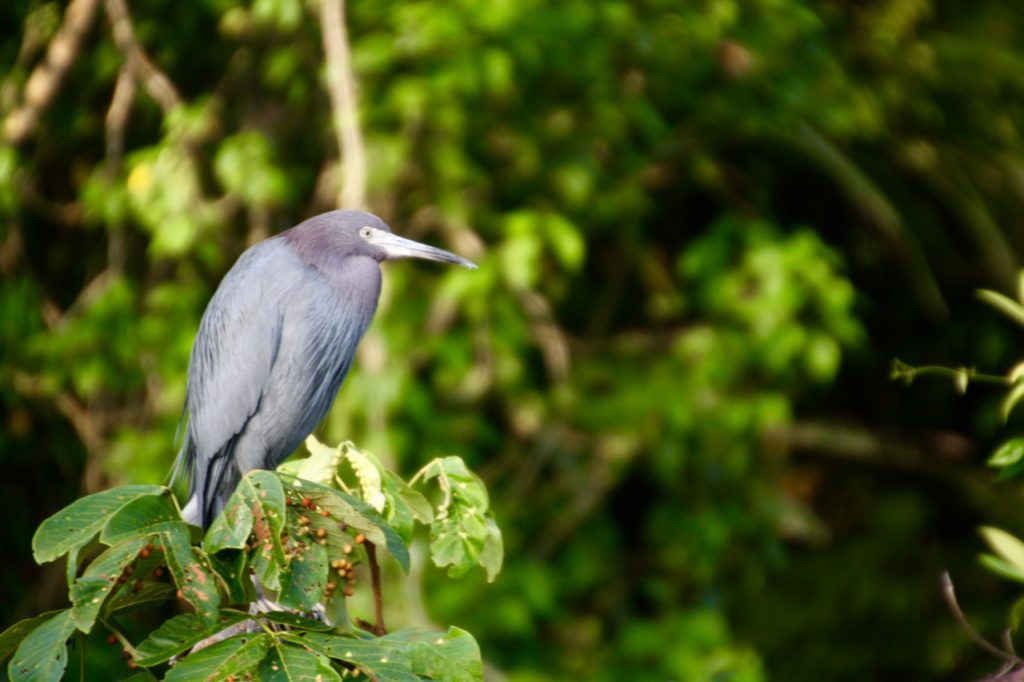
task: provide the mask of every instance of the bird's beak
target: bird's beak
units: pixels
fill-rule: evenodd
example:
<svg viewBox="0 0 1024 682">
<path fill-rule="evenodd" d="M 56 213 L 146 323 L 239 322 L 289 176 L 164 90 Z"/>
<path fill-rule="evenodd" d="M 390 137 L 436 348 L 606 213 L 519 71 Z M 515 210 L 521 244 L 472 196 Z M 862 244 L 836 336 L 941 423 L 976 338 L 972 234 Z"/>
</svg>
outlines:
<svg viewBox="0 0 1024 682">
<path fill-rule="evenodd" d="M 471 269 L 476 269 L 478 266 L 469 260 L 450 252 L 395 235 L 384 230 L 372 228 L 367 242 L 381 249 L 385 254 L 385 259 L 417 258 L 459 265 Z"/>
</svg>

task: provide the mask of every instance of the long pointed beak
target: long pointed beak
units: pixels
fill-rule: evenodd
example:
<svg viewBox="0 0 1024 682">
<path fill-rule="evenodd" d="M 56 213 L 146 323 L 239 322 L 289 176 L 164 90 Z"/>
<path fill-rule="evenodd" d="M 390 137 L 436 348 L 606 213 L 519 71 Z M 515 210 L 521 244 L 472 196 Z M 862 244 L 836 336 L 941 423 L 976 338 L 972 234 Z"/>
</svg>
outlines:
<svg viewBox="0 0 1024 682">
<path fill-rule="evenodd" d="M 469 260 L 450 252 L 395 235 L 387 231 L 371 228 L 372 232 L 367 239 L 368 243 L 376 246 L 385 252 L 385 259 L 416 258 L 458 265 L 475 270 L 478 266 Z"/>
</svg>

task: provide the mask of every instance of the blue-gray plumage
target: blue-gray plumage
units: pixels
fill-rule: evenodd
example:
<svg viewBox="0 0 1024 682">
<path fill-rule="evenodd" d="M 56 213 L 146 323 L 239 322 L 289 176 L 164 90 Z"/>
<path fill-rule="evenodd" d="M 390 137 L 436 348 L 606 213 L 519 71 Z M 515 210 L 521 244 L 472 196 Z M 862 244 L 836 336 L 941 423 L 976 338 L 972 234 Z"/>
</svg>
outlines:
<svg viewBox="0 0 1024 682">
<path fill-rule="evenodd" d="M 174 471 L 188 470 L 191 495 L 184 511 L 186 519 L 205 528 L 221 510 L 244 474 L 255 468 L 275 468 L 307 437 L 328 412 L 353 359 L 358 344 L 374 315 L 381 286 L 380 261 L 411 256 L 473 267 L 471 262 L 451 253 L 392 235 L 387 225 L 375 215 L 357 211 L 334 211 L 317 216 L 248 249 L 225 276 L 203 315 L 190 359 L 186 400 L 187 428 Z"/>
</svg>

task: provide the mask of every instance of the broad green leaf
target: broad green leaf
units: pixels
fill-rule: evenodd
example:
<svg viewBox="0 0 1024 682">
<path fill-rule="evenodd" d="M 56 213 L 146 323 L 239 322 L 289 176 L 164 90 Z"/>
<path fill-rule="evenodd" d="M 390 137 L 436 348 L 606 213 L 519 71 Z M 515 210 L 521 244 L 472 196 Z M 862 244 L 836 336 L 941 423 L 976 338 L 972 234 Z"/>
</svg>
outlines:
<svg viewBox="0 0 1024 682">
<path fill-rule="evenodd" d="M 122 591 L 109 600 L 107 608 L 110 615 L 125 614 L 145 608 L 151 608 L 157 605 L 175 599 L 176 589 L 173 585 L 163 582 L 147 581 L 143 582 L 141 589 L 135 590 L 130 580 Z"/>
<path fill-rule="evenodd" d="M 1024 570 L 1001 558 L 987 554 L 983 554 L 979 556 L 980 563 L 997 574 L 1020 583 L 1024 583 Z"/>
<path fill-rule="evenodd" d="M 286 645 L 279 645 L 274 648 L 262 663 L 259 670 L 259 679 L 263 682 L 305 682 L 317 680 L 330 681 L 341 680 L 340 676 L 324 661 L 317 654 L 302 648 Z"/>
<path fill-rule="evenodd" d="M 170 572 L 184 599 L 195 608 L 204 622 L 210 627 L 215 626 L 219 614 L 218 609 L 220 600 L 216 580 L 201 550 L 191 547 L 187 523 L 181 522 L 159 534 Z"/>
<path fill-rule="evenodd" d="M 308 648 L 319 654 L 355 665 L 362 669 L 368 676 L 381 682 L 419 682 L 419 677 L 413 673 L 410 661 L 404 654 L 401 646 L 390 645 L 378 638 L 365 639 L 322 633 L 307 632 L 302 634 L 286 633 L 282 638 Z"/>
<path fill-rule="evenodd" d="M 322 599 L 327 580 L 328 566 L 328 554 L 326 549 L 318 543 L 310 543 L 290 561 L 288 571 L 283 575 L 280 602 L 283 606 L 307 612 L 313 609 Z"/>
<path fill-rule="evenodd" d="M 67 654 L 66 641 L 75 630 L 71 609 L 59 613 L 40 625 L 25 637 L 15 652 L 7 669 L 12 682 L 50 682 L 60 679 L 67 664 Z"/>
<path fill-rule="evenodd" d="M 1012 535 L 997 528 L 987 526 L 979 528 L 982 536 L 996 554 L 1014 566 L 1024 571 L 1024 542 Z"/>
<path fill-rule="evenodd" d="M 123 508 L 140 497 L 162 495 L 168 492 L 163 486 L 145 485 L 129 485 L 93 494 L 78 500 L 47 519 L 39 526 L 32 540 L 33 554 L 37 563 L 44 563 L 55 559 L 75 548 L 85 545 L 104 527 L 108 520 Z"/>
<path fill-rule="evenodd" d="M 333 625 L 315 619 L 307 618 L 298 614 L 286 611 L 271 611 L 260 615 L 262 618 L 271 622 L 292 627 L 306 630 L 321 631 L 326 631 L 334 629 Z"/>
<path fill-rule="evenodd" d="M 989 459 L 987 463 L 989 466 L 998 467 L 1006 467 L 1014 464 L 1021 460 L 1024 455 L 1024 438 L 1014 438 L 1001 445 Z"/>
<path fill-rule="evenodd" d="M 381 637 L 380 642 L 393 642 L 398 645 L 408 658 L 414 673 L 432 679 L 453 682 L 480 682 L 484 679 L 481 653 L 475 640 L 468 632 L 452 626 L 446 633 L 431 632 L 409 627 Z"/>
<path fill-rule="evenodd" d="M 160 496 L 145 496 L 134 499 L 123 507 L 107 521 L 100 535 L 100 539 L 103 543 L 111 546 L 127 538 L 149 535 L 165 528 L 167 524 L 181 523 L 182 519 L 168 494 Z"/>
<path fill-rule="evenodd" d="M 414 479 L 422 478 L 425 483 L 435 479 L 443 495 L 430 530 L 431 557 L 435 565 L 448 568 L 448 574 L 453 577 L 461 576 L 477 565 L 484 566 L 490 582 L 500 570 L 504 558 L 501 534 L 489 509 L 489 498 L 483 482 L 471 472 L 460 457 L 444 457 L 429 462 Z"/>
<path fill-rule="evenodd" d="M 395 473 L 385 469 L 383 472 L 384 493 L 386 500 L 384 511 L 384 518 L 408 543 L 412 540 L 415 520 L 428 525 L 434 520 L 433 508 L 425 496 L 411 487 Z"/>
<path fill-rule="evenodd" d="M 384 471 L 385 490 L 394 496 L 395 502 L 407 506 L 412 517 L 417 521 L 424 524 L 430 524 L 434 518 L 434 511 L 428 499 L 421 493 L 413 488 L 395 473 L 389 470 Z"/>
<path fill-rule="evenodd" d="M 34 630 L 42 623 L 48 620 L 56 614 L 60 612 L 59 610 L 51 610 L 34 617 L 22 620 L 16 623 L 1 633 L 0 634 L 0 662 L 4 661 L 13 653 L 28 634 Z"/>
<path fill-rule="evenodd" d="M 409 557 L 407 547 L 402 539 L 380 516 L 374 509 L 360 499 L 338 490 L 300 479 L 292 479 L 287 483 L 297 497 L 307 497 L 321 509 L 327 512 L 332 525 L 343 522 L 354 532 L 363 533 L 369 541 L 382 548 L 386 548 L 407 574 L 409 567 Z"/>
<path fill-rule="evenodd" d="M 104 602 L 116 585 L 124 569 L 135 561 L 141 551 L 149 541 L 149 536 L 128 538 L 108 549 L 95 559 L 71 588 L 70 597 L 73 604 L 72 612 L 76 627 L 83 633 L 89 633 Z"/>
<path fill-rule="evenodd" d="M 203 545 L 209 553 L 214 554 L 224 549 L 245 549 L 250 535 L 252 531 L 253 517 L 252 511 L 241 494 L 236 491 L 229 500 L 223 512 L 214 519 L 206 533 Z"/>
<path fill-rule="evenodd" d="M 208 556 L 212 567 L 217 576 L 221 580 L 228 597 L 227 602 L 234 604 L 249 603 L 253 600 L 254 589 L 247 566 L 247 557 L 245 551 L 235 550 L 227 550 Z"/>
<path fill-rule="evenodd" d="M 479 560 L 480 565 L 486 570 L 488 582 L 492 582 L 502 568 L 504 553 L 502 533 L 493 518 L 492 513 L 487 514 L 487 533 Z"/>
<path fill-rule="evenodd" d="M 284 490 L 279 479 L 274 473 L 263 470 L 255 470 L 243 477 L 222 513 L 213 523 L 203 544 L 208 552 L 214 553 L 222 549 L 244 549 L 250 533 L 255 533 L 259 546 L 275 556 L 279 563 L 284 563 L 283 550 L 280 543 L 280 534 L 286 519 Z"/>
<path fill-rule="evenodd" d="M 248 618 L 248 616 L 238 613 L 225 614 L 220 617 L 215 628 L 211 631 L 195 613 L 185 613 L 173 617 L 165 622 L 136 647 L 137 655 L 135 662 L 142 666 L 149 667 L 163 662 L 180 653 L 189 649 L 197 643 L 210 636 L 215 632 Z"/>
<path fill-rule="evenodd" d="M 265 657 L 273 642 L 273 638 L 267 633 L 236 635 L 202 649 L 179 660 L 170 670 L 164 678 L 165 682 L 187 682 L 225 680 L 230 674 L 239 677 L 256 667 Z"/>
<path fill-rule="evenodd" d="M 342 460 L 342 454 L 339 448 L 333 448 L 321 443 L 315 436 L 311 435 L 305 440 L 305 445 L 310 453 L 309 457 L 287 462 L 278 467 L 278 471 L 285 472 L 300 478 L 325 485 L 331 485 L 338 472 L 338 468 Z"/>
</svg>

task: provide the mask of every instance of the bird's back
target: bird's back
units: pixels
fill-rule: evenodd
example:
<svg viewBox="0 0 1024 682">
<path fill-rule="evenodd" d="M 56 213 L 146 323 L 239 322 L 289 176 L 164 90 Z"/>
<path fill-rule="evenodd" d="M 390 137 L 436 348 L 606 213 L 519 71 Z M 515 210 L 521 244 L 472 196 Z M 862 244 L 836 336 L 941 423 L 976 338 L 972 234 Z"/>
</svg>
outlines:
<svg viewBox="0 0 1024 682">
<path fill-rule="evenodd" d="M 296 248 L 286 233 L 248 249 L 223 280 L 203 316 L 190 361 L 186 406 L 190 417 L 179 463 L 189 469 L 192 497 L 186 510 L 190 520 L 204 526 L 221 510 L 243 474 L 254 468 L 274 468 L 288 456 L 326 415 L 349 368 L 357 346 L 374 313 L 380 288 L 380 271 L 376 260 L 326 248 L 312 255 Z"/>
</svg>

